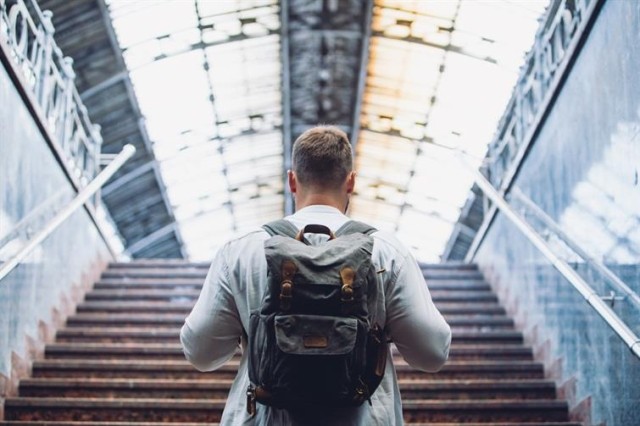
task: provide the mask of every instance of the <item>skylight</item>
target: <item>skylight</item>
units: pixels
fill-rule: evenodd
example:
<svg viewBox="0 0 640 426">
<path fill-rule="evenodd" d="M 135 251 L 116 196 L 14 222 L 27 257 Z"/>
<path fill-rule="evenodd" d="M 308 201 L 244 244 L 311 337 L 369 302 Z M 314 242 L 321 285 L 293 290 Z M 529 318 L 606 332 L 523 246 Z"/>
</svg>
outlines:
<svg viewBox="0 0 640 426">
<path fill-rule="evenodd" d="M 109 0 L 108 5 L 160 169 L 188 254 L 192 260 L 209 260 L 218 246 L 230 237 L 277 218 L 284 214 L 283 118 L 280 3 L 276 0 L 194 1 L 151 0 Z M 373 10 L 369 56 L 360 120 L 361 128 L 356 146 L 357 190 L 350 211 L 353 218 L 369 222 L 381 229 L 396 231 L 421 260 L 437 262 L 472 183 L 456 162 L 451 150 L 460 149 L 472 154 L 478 165 L 509 97 L 526 51 L 532 45 L 539 18 L 548 0 L 406 1 L 376 0 Z"/>
</svg>

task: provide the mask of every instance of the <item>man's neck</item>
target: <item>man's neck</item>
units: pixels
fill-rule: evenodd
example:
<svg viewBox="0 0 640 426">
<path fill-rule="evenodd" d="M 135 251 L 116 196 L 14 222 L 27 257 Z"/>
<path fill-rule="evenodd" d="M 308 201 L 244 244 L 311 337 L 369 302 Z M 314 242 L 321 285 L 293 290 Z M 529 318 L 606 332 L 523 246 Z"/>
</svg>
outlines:
<svg viewBox="0 0 640 426">
<path fill-rule="evenodd" d="M 332 195 L 333 194 L 313 193 L 315 194 L 310 194 L 304 197 L 296 197 L 296 211 L 300 210 L 306 207 L 313 205 L 323 205 L 333 207 L 337 209 L 342 212 L 344 212 L 346 208 L 345 202 Z"/>
</svg>

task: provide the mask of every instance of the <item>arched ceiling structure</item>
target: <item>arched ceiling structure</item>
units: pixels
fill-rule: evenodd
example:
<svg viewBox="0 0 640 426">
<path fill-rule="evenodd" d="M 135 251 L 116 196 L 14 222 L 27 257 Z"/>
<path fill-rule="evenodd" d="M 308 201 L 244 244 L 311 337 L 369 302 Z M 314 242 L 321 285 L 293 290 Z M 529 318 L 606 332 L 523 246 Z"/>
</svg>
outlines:
<svg viewBox="0 0 640 426">
<path fill-rule="evenodd" d="M 438 260 L 471 187 L 471 179 L 456 162 L 454 151 L 464 149 L 478 166 L 512 91 L 525 53 L 530 47 L 548 0 L 432 0 L 414 1 L 386 0 L 105 0 L 78 0 L 67 2 L 41 1 L 41 8 L 53 10 L 56 38 L 65 54 L 74 57 L 79 89 L 93 120 L 102 126 L 106 153 L 132 141 L 139 147 L 139 154 L 103 191 L 103 197 L 132 257 L 185 257 L 206 261 L 227 238 L 293 211 L 293 204 L 284 184 L 293 140 L 304 130 L 321 122 L 343 127 L 354 143 L 358 175 L 357 190 L 349 209 L 352 217 L 398 233 L 422 260 Z"/>
</svg>

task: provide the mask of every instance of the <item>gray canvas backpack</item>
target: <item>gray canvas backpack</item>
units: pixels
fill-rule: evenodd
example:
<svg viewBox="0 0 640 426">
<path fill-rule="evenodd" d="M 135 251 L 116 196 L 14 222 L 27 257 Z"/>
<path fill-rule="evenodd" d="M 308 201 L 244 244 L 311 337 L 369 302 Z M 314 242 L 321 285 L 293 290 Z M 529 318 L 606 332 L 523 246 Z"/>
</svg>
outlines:
<svg viewBox="0 0 640 426">
<path fill-rule="evenodd" d="M 375 270 L 371 260 L 373 240 L 370 235 L 375 229 L 361 222 L 349 221 L 333 234 L 327 227 L 320 225 L 309 225 L 299 232 L 294 225 L 283 219 L 263 226 L 271 236 L 264 244 L 268 268 L 268 283 L 259 308 L 251 313 L 248 337 L 248 365 L 250 385 L 247 391 L 247 411 L 255 414 L 256 402 L 280 408 L 295 409 L 310 406 L 357 406 L 369 399 L 381 381 L 385 368 L 388 349 L 383 331 L 371 318 L 379 296 Z M 308 233 L 329 235 L 328 241 L 312 246 L 304 235 Z"/>
</svg>

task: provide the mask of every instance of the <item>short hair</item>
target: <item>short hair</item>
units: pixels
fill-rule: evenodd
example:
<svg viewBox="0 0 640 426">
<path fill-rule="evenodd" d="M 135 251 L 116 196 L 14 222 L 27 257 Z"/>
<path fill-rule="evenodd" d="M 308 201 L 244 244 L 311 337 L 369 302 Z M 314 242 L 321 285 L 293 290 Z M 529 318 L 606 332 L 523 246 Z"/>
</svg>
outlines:
<svg viewBox="0 0 640 426">
<path fill-rule="evenodd" d="M 334 126 L 321 125 L 307 130 L 298 137 L 294 143 L 293 148 L 292 168 L 301 184 L 324 189 L 334 189 L 342 185 L 353 168 L 353 158 L 351 146 L 347 134 L 340 129 Z"/>
</svg>

